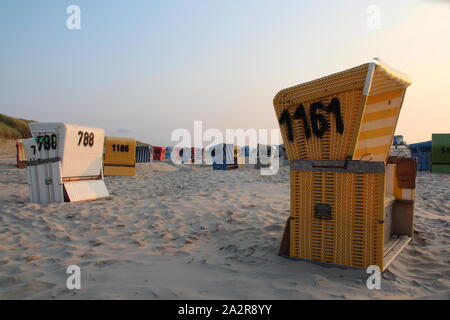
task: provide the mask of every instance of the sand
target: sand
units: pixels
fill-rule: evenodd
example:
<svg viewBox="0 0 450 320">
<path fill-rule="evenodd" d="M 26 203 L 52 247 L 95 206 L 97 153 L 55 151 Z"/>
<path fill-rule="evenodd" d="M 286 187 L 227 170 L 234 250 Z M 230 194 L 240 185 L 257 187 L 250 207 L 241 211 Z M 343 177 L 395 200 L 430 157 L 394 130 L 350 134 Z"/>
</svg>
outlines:
<svg viewBox="0 0 450 320">
<path fill-rule="evenodd" d="M 367 275 L 365 271 L 287 259 L 276 256 L 286 219 L 289 215 L 289 170 L 284 166 L 276 176 L 260 176 L 258 170 L 247 168 L 231 171 L 214 171 L 209 167 L 176 166 L 166 163 L 138 164 L 138 175 L 134 177 L 110 177 L 105 180 L 111 196 L 97 201 L 43 205 L 29 203 L 26 170 L 14 168 L 14 156 L 0 154 L 0 299 L 434 299 L 450 299 L 450 175 L 419 173 L 418 178 L 415 228 L 417 232 L 411 245 L 397 258 L 383 275 L 381 290 L 369 290 L 366 286 Z M 67 267 L 74 264 L 81 268 L 81 290 L 66 289 Z"/>
</svg>

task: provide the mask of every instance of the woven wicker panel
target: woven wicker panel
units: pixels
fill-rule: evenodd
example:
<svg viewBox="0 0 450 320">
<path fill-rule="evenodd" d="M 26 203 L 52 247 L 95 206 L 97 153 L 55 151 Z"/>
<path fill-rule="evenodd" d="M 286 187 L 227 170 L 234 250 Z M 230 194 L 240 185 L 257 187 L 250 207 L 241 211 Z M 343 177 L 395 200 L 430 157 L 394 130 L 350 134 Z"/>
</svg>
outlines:
<svg viewBox="0 0 450 320">
<path fill-rule="evenodd" d="M 277 118 L 280 123 L 280 128 L 288 156 L 290 160 L 344 160 L 349 156 L 353 156 L 354 146 L 357 136 L 365 101 L 361 101 L 368 70 L 369 63 L 361 66 L 354 68 L 313 81 L 280 91 L 274 99 L 274 105 Z M 314 134 L 314 120 L 311 113 L 311 104 L 321 103 L 323 107 L 317 110 L 316 114 L 325 120 L 327 129 L 325 129 L 323 135 Z M 340 109 L 342 119 L 343 127 L 342 131 L 338 129 L 337 116 L 328 110 L 337 99 Z M 306 119 L 299 117 L 299 109 L 303 106 Z M 290 122 L 291 130 L 286 122 Z M 323 128 L 319 122 L 318 127 Z"/>
<path fill-rule="evenodd" d="M 290 251 L 291 257 L 307 259 L 361 268 L 365 268 L 371 265 L 377 265 L 383 268 L 383 226 L 382 222 L 384 213 L 384 174 L 362 174 L 339 172 L 319 172 L 291 171 L 291 204 Z M 332 205 L 332 220 L 317 219 L 314 214 L 315 205 L 320 203 Z"/>
</svg>

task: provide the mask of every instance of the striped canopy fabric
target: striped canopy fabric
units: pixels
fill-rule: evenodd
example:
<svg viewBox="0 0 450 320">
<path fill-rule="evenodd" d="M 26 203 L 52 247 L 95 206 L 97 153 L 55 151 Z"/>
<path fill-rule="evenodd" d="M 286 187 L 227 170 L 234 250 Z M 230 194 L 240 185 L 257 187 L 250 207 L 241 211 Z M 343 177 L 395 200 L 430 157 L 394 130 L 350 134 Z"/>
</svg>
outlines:
<svg viewBox="0 0 450 320">
<path fill-rule="evenodd" d="M 371 155 L 371 160 L 378 161 L 386 161 L 389 155 L 390 148 L 404 98 L 406 89 L 410 84 L 409 78 L 399 72 L 395 71 L 378 60 L 378 64 L 373 65 L 371 73 L 367 76 L 372 77 L 368 84 L 368 94 L 367 101 L 365 106 L 360 129 L 353 158 L 358 160 L 366 155 Z"/>
<path fill-rule="evenodd" d="M 136 163 L 147 163 L 151 162 L 151 149 L 149 145 L 137 145 L 136 148 Z"/>
</svg>

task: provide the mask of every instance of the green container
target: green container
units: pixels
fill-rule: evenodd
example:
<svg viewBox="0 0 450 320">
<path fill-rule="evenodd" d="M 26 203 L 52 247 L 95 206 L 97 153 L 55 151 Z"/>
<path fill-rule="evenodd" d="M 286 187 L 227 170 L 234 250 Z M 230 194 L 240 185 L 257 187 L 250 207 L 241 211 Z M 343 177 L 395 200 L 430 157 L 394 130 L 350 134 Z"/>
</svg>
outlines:
<svg viewBox="0 0 450 320">
<path fill-rule="evenodd" d="M 450 165 L 450 134 L 432 134 L 432 165 Z"/>
<path fill-rule="evenodd" d="M 432 173 L 446 173 L 450 174 L 450 164 L 448 165 L 432 165 L 431 170 Z"/>
</svg>

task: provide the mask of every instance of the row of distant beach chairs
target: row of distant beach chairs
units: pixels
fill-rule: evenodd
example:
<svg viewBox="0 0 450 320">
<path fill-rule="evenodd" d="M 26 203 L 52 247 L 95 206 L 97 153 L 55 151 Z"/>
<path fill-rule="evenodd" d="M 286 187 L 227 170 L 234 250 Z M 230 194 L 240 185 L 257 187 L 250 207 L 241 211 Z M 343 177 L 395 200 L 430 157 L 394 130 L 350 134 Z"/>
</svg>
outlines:
<svg viewBox="0 0 450 320">
<path fill-rule="evenodd" d="M 400 146 L 404 146 L 407 151 L 409 156 L 417 158 L 417 171 L 430 171 L 440 173 L 450 173 L 450 134 L 432 134 L 432 140 L 408 145 L 404 144 L 402 136 L 394 136 L 393 148 Z M 139 142 L 135 142 L 135 163 L 148 163 L 154 161 L 171 161 L 171 152 L 175 151 L 175 158 L 180 159 L 180 162 L 185 164 L 194 163 L 197 158 L 204 160 L 205 156 L 205 149 L 196 148 L 192 147 L 188 148 L 180 148 L 155 146 Z M 16 141 L 17 157 L 17 168 L 26 168 L 26 158 L 21 138 Z M 245 145 L 244 147 L 234 148 L 238 150 L 239 157 L 247 158 L 254 154 L 258 154 L 257 149 Z M 277 153 L 276 156 L 287 160 L 286 151 L 283 144 L 276 146 L 263 146 L 268 150 L 273 150 Z M 123 145 L 131 141 L 135 141 L 134 139 L 120 138 L 108 138 L 114 141 L 120 140 Z M 184 156 L 190 153 L 191 156 Z M 391 153 L 395 152 L 392 148 Z"/>
<path fill-rule="evenodd" d="M 417 160 L 417 171 L 430 171 L 434 173 L 450 173 L 450 134 L 432 134 L 432 140 L 423 142 L 406 145 L 402 136 L 395 136 L 393 145 L 390 153 L 402 152 L 403 148 L 408 154 L 405 156 L 416 158 Z"/>
<path fill-rule="evenodd" d="M 44 123 L 34 122 L 29 124 L 32 138 L 17 140 L 17 154 L 18 166 L 27 169 L 28 182 L 31 202 L 45 204 L 55 202 L 71 202 L 98 199 L 109 195 L 105 182 L 103 177 L 120 176 L 136 176 L 138 169 L 135 163 L 144 163 L 154 161 L 165 161 L 169 160 L 175 164 L 186 164 L 211 165 L 213 170 L 229 170 L 238 168 L 245 163 L 247 153 L 251 164 L 271 167 L 271 163 L 277 152 L 277 147 L 273 146 L 257 145 L 255 160 L 254 153 L 250 147 L 239 147 L 232 144 L 219 144 L 206 148 L 194 148 L 190 147 L 178 148 L 153 146 L 139 142 L 133 138 L 105 137 L 103 129 L 63 123 Z M 277 146 L 282 150 L 282 146 Z"/>
<path fill-rule="evenodd" d="M 278 157 L 287 160 L 287 155 L 283 145 L 270 146 L 264 145 L 258 145 L 255 149 L 248 146 L 240 147 L 229 144 L 220 144 L 223 148 L 223 161 L 204 161 L 207 156 L 208 152 L 214 156 L 216 145 L 207 149 L 203 148 L 187 147 L 167 147 L 155 146 L 137 141 L 131 138 L 125 138 L 105 137 L 104 157 L 105 175 L 135 175 L 135 163 L 149 163 L 155 161 L 170 161 L 175 160 L 181 164 L 201 164 L 212 165 L 214 170 L 227 170 L 232 164 L 236 166 L 249 163 L 249 157 L 255 157 L 255 164 L 261 166 L 260 153 L 264 152 L 265 156 L 264 165 L 270 165 L 268 160 L 272 156 Z M 17 168 L 26 168 L 27 161 L 22 139 L 16 140 L 17 158 Z"/>
</svg>

